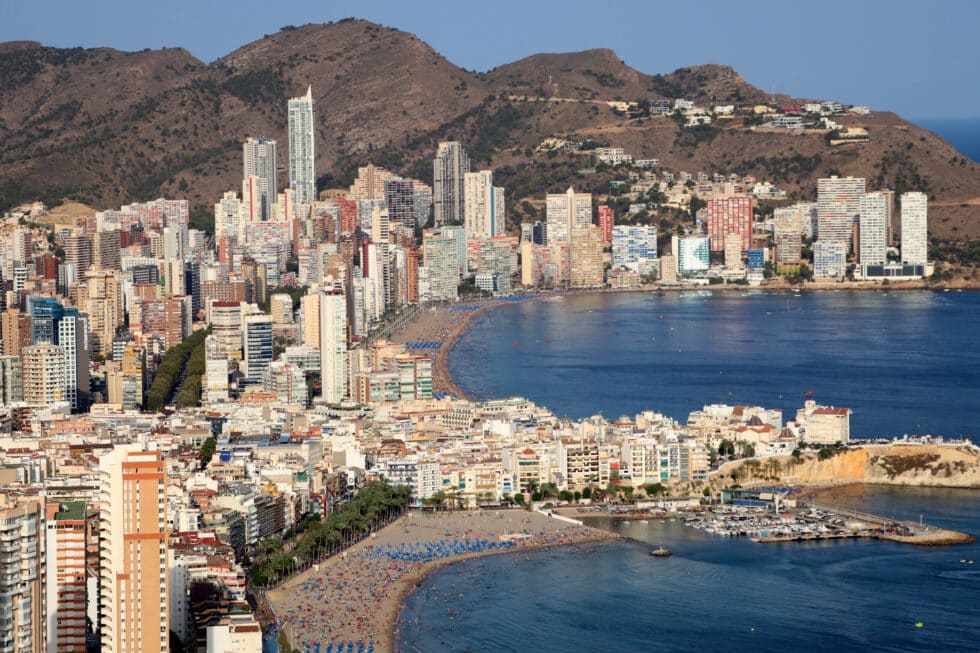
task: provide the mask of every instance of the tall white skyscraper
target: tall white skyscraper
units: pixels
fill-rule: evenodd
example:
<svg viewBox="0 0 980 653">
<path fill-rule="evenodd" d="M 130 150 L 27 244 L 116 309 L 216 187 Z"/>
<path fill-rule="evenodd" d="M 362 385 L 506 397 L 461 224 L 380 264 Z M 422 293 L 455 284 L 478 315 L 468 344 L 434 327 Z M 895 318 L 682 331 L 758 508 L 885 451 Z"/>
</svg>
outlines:
<svg viewBox="0 0 980 653">
<path fill-rule="evenodd" d="M 908 192 L 901 195 L 901 254 L 903 263 L 918 265 L 925 265 L 928 259 L 927 250 L 927 196 L 920 192 Z"/>
<path fill-rule="evenodd" d="M 289 170 L 290 188 L 294 191 L 296 204 L 308 204 L 316 200 L 315 147 L 316 136 L 312 90 L 310 85 L 304 97 L 290 99 L 288 103 L 289 161 Z"/>
<path fill-rule="evenodd" d="M 320 343 L 322 396 L 324 400 L 333 403 L 339 402 L 347 395 L 347 380 L 348 362 L 346 296 L 337 290 L 320 294 Z"/>
<path fill-rule="evenodd" d="M 833 177 L 818 180 L 818 196 L 817 200 L 818 220 L 818 239 L 826 243 L 836 242 L 845 244 L 846 250 L 852 246 L 853 234 L 853 225 L 857 222 L 860 211 L 860 200 L 865 192 L 865 178 L 843 178 Z"/>
<path fill-rule="evenodd" d="M 888 209 L 886 196 L 880 193 L 867 193 L 860 198 L 860 206 L 859 239 L 859 261 L 862 266 L 885 264 L 887 257 Z"/>
<path fill-rule="evenodd" d="M 470 171 L 469 158 L 459 142 L 440 142 L 434 162 L 433 191 L 434 223 L 436 227 L 445 225 L 462 223 L 464 218 L 464 175 Z"/>
<path fill-rule="evenodd" d="M 464 175 L 464 222 L 468 238 L 490 238 L 503 234 L 505 229 L 504 196 L 504 188 L 493 186 L 493 173 L 490 169 L 477 172 L 469 172 Z"/>
<path fill-rule="evenodd" d="M 560 243 L 568 243 L 570 233 L 576 228 L 587 227 L 593 223 L 592 216 L 592 194 L 577 193 L 570 187 L 564 194 L 548 194 L 546 198 L 547 246 L 554 246 Z"/>
<path fill-rule="evenodd" d="M 277 142 L 273 139 L 261 137 L 259 138 L 248 138 L 243 145 L 243 180 L 252 177 L 257 177 L 259 181 L 260 208 L 261 220 L 265 221 L 274 220 L 273 213 L 278 191 L 276 174 L 277 158 Z"/>
</svg>

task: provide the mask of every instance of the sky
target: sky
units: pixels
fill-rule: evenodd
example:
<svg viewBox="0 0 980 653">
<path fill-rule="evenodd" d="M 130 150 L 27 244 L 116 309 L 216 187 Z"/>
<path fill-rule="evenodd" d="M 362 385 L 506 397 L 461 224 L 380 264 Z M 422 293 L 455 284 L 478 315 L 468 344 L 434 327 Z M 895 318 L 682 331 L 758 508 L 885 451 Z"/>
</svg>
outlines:
<svg viewBox="0 0 980 653">
<path fill-rule="evenodd" d="M 193 0 L 0 0 L 0 41 L 33 40 L 56 47 L 112 47 L 123 50 L 180 46 L 207 63 L 286 25 L 327 22 L 353 16 L 414 33 L 460 67 L 481 71 L 539 52 L 565 52 L 601 47 L 613 48 L 628 65 L 648 74 L 666 73 L 683 66 L 707 63 L 729 64 L 760 89 L 802 97 L 833 100 L 896 112 L 906 118 L 980 117 L 980 51 L 976 47 L 976 30 L 980 22 L 980 2 L 973 0 L 891 0 L 827 0 L 804 3 L 771 0 L 629 1 L 607 0 L 497 0 L 490 2 L 403 0 L 293 0 L 289 2 Z"/>
</svg>

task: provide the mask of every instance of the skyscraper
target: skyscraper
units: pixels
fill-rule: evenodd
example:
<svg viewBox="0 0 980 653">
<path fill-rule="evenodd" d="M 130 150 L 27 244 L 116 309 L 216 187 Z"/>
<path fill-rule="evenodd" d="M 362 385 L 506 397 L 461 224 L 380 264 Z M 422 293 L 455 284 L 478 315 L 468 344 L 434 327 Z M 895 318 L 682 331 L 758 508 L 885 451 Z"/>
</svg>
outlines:
<svg viewBox="0 0 980 653">
<path fill-rule="evenodd" d="M 9 405 L 14 403 L 23 401 L 23 371 L 21 358 L 17 356 L 0 355 L 0 405 Z"/>
<path fill-rule="evenodd" d="M 347 346 L 347 311 L 345 295 L 338 291 L 320 293 L 320 332 L 321 378 L 322 396 L 325 401 L 332 403 L 340 402 L 347 394 L 348 351 Z"/>
<path fill-rule="evenodd" d="M 709 199 L 706 206 L 707 216 L 708 233 L 711 252 L 725 252 L 726 235 L 736 234 L 741 237 L 741 246 L 743 252 L 751 247 L 753 210 L 752 198 L 746 195 L 736 195 L 729 197 L 714 197 Z"/>
<path fill-rule="evenodd" d="M 10 497 L 0 493 L 0 542 L 4 543 L 0 559 L 0 594 L 2 598 L 0 616 L 0 650 L 16 653 L 33 653 L 45 650 L 45 612 L 44 589 L 45 581 L 44 500 L 36 497 Z"/>
<path fill-rule="evenodd" d="M 861 197 L 860 203 L 859 240 L 859 261 L 862 267 L 870 265 L 883 265 L 887 259 L 888 210 L 886 196 L 879 193 L 867 193 Z"/>
<path fill-rule="evenodd" d="M 243 180 L 255 176 L 258 180 L 261 221 L 274 220 L 273 209 L 278 193 L 276 173 L 277 159 L 277 142 L 273 139 L 262 137 L 258 138 L 248 138 L 243 145 Z"/>
<path fill-rule="evenodd" d="M 818 180 L 818 196 L 817 200 L 818 222 L 818 239 L 826 243 L 835 242 L 845 244 L 845 250 L 852 248 L 853 226 L 857 221 L 860 211 L 860 198 L 865 194 L 865 178 L 843 178 L 833 177 Z"/>
<path fill-rule="evenodd" d="M 310 85 L 304 97 L 289 99 L 288 106 L 289 159 L 289 171 L 290 187 L 295 194 L 295 204 L 308 204 L 316 200 L 315 146 L 316 136 L 312 90 Z"/>
<path fill-rule="evenodd" d="M 101 649 L 104 653 L 150 653 L 167 651 L 169 642 L 168 596 L 167 570 L 168 562 L 165 464 L 159 452 L 143 451 L 139 444 L 117 445 L 113 450 L 99 459 L 100 485 L 100 623 Z"/>
<path fill-rule="evenodd" d="M 49 343 L 43 343 L 23 348 L 22 370 L 23 376 L 23 400 L 29 404 L 46 405 L 66 401 L 65 356 L 64 350 L 59 346 Z"/>
<path fill-rule="evenodd" d="M 612 207 L 607 205 L 598 205 L 598 223 L 603 236 L 603 242 L 609 244 L 613 242 L 614 216 Z"/>
<path fill-rule="evenodd" d="M 505 226 L 504 189 L 493 185 L 493 173 L 490 169 L 477 172 L 469 172 L 464 175 L 464 222 L 468 239 L 489 238 L 503 234 Z"/>
<path fill-rule="evenodd" d="M 568 242 L 570 233 L 574 228 L 587 226 L 592 224 L 592 194 L 577 193 L 570 186 L 565 193 L 557 194 L 548 194 L 546 197 L 547 245 L 551 247 L 559 244 Z"/>
<path fill-rule="evenodd" d="M 245 364 L 246 383 L 251 384 L 258 384 L 262 383 L 264 373 L 269 367 L 273 359 L 273 334 L 271 317 L 265 314 L 253 314 L 244 316 L 243 323 L 243 356 Z"/>
<path fill-rule="evenodd" d="M 433 189 L 434 223 L 437 227 L 445 225 L 462 223 L 464 216 L 464 175 L 470 171 L 469 158 L 459 142 L 440 142 L 434 162 Z"/>
<path fill-rule="evenodd" d="M 391 225 L 401 225 L 414 230 L 416 226 L 414 206 L 415 183 L 411 180 L 406 180 L 395 178 L 384 181 L 384 195 L 388 211 L 388 218 Z M 379 239 L 372 234 L 375 240 Z"/>
<path fill-rule="evenodd" d="M 903 263 L 918 265 L 925 265 L 928 259 L 927 248 L 928 243 L 927 232 L 927 196 L 920 192 L 908 192 L 901 195 L 901 254 Z"/>
<path fill-rule="evenodd" d="M 87 408 L 89 396 L 88 323 L 87 316 L 73 307 L 64 307 L 56 299 L 49 297 L 32 296 L 30 300 L 32 341 L 35 345 L 45 343 L 58 345 L 64 358 L 62 377 L 65 384 L 61 400 L 68 401 L 73 411 L 82 411 Z M 29 382 L 27 376 L 27 361 L 25 355 L 25 387 Z"/>
<path fill-rule="evenodd" d="M 84 500 L 62 503 L 49 503 L 46 507 L 46 609 L 47 615 L 46 634 L 48 651 L 62 653 L 86 653 L 86 611 L 88 598 L 87 585 L 88 578 L 86 561 L 88 532 L 86 526 L 87 509 Z"/>
</svg>

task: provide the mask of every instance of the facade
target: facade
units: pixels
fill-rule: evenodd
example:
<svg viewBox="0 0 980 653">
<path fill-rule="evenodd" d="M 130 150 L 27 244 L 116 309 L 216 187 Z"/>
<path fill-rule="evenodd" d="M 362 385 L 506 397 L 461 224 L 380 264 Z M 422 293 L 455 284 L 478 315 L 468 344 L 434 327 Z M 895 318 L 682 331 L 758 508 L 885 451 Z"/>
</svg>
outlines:
<svg viewBox="0 0 980 653">
<path fill-rule="evenodd" d="M 67 381 L 65 369 L 66 356 L 64 350 L 59 346 L 49 343 L 44 343 L 24 348 L 23 353 L 23 398 L 26 403 L 38 405 L 49 405 L 55 403 L 67 401 Z"/>
<path fill-rule="evenodd" d="M 843 277 L 846 273 L 846 258 L 847 244 L 839 242 L 825 242 L 821 240 L 814 243 L 813 251 L 814 276 L 823 278 L 834 277 Z"/>
<path fill-rule="evenodd" d="M 617 225 L 612 228 L 612 265 L 613 269 L 624 267 L 636 270 L 642 275 L 651 274 L 657 260 L 657 228 L 652 226 L 641 226 Z M 602 208 L 600 206 L 600 221 Z"/>
<path fill-rule="evenodd" d="M 920 192 L 907 192 L 900 195 L 901 209 L 901 257 L 903 263 L 914 265 L 925 265 L 928 259 L 927 196 Z"/>
<path fill-rule="evenodd" d="M 99 609 L 101 649 L 104 653 L 161 653 L 169 650 L 168 589 L 167 576 L 168 559 L 165 463 L 158 452 L 142 451 L 138 445 L 118 445 L 99 460 L 100 488 L 99 532 L 100 536 L 100 602 Z"/>
<path fill-rule="evenodd" d="M 204 398 L 207 403 L 216 403 L 227 401 L 228 397 L 229 383 L 228 356 L 222 349 L 216 335 L 212 334 L 205 338 L 205 373 Z"/>
<path fill-rule="evenodd" d="M 887 197 L 880 193 L 867 193 L 861 197 L 860 204 L 859 234 L 858 245 L 858 261 L 864 270 L 868 265 L 883 265 L 887 260 L 887 252 L 888 216 Z"/>
<path fill-rule="evenodd" d="M 384 182 L 384 197 L 388 211 L 388 220 L 391 225 L 401 225 L 414 231 L 416 227 L 415 202 L 415 181 L 393 178 Z"/>
<path fill-rule="evenodd" d="M 23 372 L 22 361 L 19 356 L 10 356 L 4 355 L 0 357 L 0 405 L 8 405 L 24 401 L 23 392 Z"/>
<path fill-rule="evenodd" d="M 611 207 L 607 205 L 598 205 L 597 211 L 598 224 L 602 233 L 604 243 L 609 244 L 613 242 L 613 234 L 614 220 L 613 211 Z"/>
<path fill-rule="evenodd" d="M 552 247 L 562 243 L 567 244 L 572 230 L 578 227 L 586 227 L 592 224 L 592 194 L 577 193 L 570 186 L 564 194 L 548 194 L 546 197 L 547 245 Z"/>
<path fill-rule="evenodd" d="M 261 384 L 265 373 L 273 360 L 273 334 L 272 319 L 266 314 L 251 314 L 243 317 L 243 360 L 245 364 L 244 372 L 247 384 Z"/>
<path fill-rule="evenodd" d="M 503 234 L 505 230 L 505 219 L 504 188 L 493 186 L 493 173 L 490 169 L 477 172 L 469 172 L 464 175 L 464 223 L 468 239 L 485 238 L 491 238 Z"/>
<path fill-rule="evenodd" d="M 429 282 L 429 296 L 422 299 L 441 300 L 455 300 L 458 296 L 459 274 L 458 251 L 458 245 L 461 241 L 465 245 L 465 241 L 444 237 L 439 230 L 427 233 L 423 243 L 423 264 L 427 271 Z"/>
<path fill-rule="evenodd" d="M 2 548 L 0 559 L 0 592 L 2 611 L 0 621 L 0 650 L 16 653 L 38 653 L 46 650 L 45 639 L 45 614 L 46 553 L 44 532 L 45 516 L 44 500 L 32 497 L 22 497 L 14 498 L 0 493 L 0 541 Z"/>
<path fill-rule="evenodd" d="M 729 197 L 714 197 L 708 200 L 706 208 L 708 233 L 711 252 L 724 252 L 726 245 L 726 237 L 732 234 L 740 236 L 742 253 L 751 247 L 753 211 L 753 201 L 751 197 L 746 195 L 734 195 Z"/>
<path fill-rule="evenodd" d="M 324 401 L 331 403 L 339 403 L 348 393 L 348 366 L 346 297 L 340 292 L 320 293 L 320 363 L 322 396 Z"/>
<path fill-rule="evenodd" d="M 269 221 L 274 219 L 274 210 L 278 193 L 277 182 L 277 142 L 273 139 L 261 137 L 259 138 L 248 138 L 243 145 L 243 180 L 254 176 L 258 181 L 258 199 L 260 220 Z"/>
<path fill-rule="evenodd" d="M 709 238 L 701 236 L 678 238 L 678 246 L 677 269 L 679 275 L 689 275 L 707 271 L 710 266 Z"/>
<path fill-rule="evenodd" d="M 853 229 L 859 218 L 861 197 L 865 194 L 865 178 L 843 178 L 833 177 L 818 180 L 817 210 L 818 214 L 818 239 L 826 243 L 842 243 L 845 247 L 845 253 L 852 247 Z"/>
<path fill-rule="evenodd" d="M 804 441 L 817 444 L 832 445 L 837 443 L 848 444 L 850 437 L 849 423 L 852 410 L 845 408 L 818 406 L 813 400 L 807 400 L 803 408 L 798 411 L 796 417 L 796 422 L 800 425 Z"/>
<path fill-rule="evenodd" d="M 316 200 L 316 179 L 315 166 L 316 156 L 315 147 L 316 139 L 315 110 L 311 87 L 308 87 L 306 94 L 302 97 L 289 99 L 288 106 L 289 161 L 290 188 L 294 194 L 294 201 L 298 204 L 309 204 Z"/>
<path fill-rule="evenodd" d="M 445 225 L 462 224 L 464 217 L 464 175 L 470 171 L 470 162 L 468 156 L 458 141 L 440 142 L 433 166 L 433 188 L 434 226 L 439 227 Z"/>
<path fill-rule="evenodd" d="M 591 224 L 585 227 L 580 227 L 573 230 L 569 250 L 569 288 L 590 288 L 604 285 L 603 248 L 601 232 L 597 226 Z"/>
<path fill-rule="evenodd" d="M 82 500 L 63 503 L 49 503 L 46 507 L 46 572 L 47 583 L 45 597 L 47 618 L 46 629 L 47 653 L 86 653 L 86 612 L 88 600 L 88 567 L 87 562 L 88 530 L 86 504 Z"/>
<path fill-rule="evenodd" d="M 801 212 L 797 210 L 784 211 L 780 214 L 780 209 L 776 209 L 774 220 L 774 243 L 776 247 L 775 263 L 777 272 L 782 274 L 797 272 L 801 263 L 802 237 L 802 227 Z"/>
</svg>

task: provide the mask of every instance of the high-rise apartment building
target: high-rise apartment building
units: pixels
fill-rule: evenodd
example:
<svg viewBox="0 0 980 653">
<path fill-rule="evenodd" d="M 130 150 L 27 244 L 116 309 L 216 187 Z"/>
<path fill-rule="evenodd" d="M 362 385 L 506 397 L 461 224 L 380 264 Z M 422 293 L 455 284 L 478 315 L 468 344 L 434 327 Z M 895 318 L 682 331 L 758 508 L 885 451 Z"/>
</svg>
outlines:
<svg viewBox="0 0 980 653">
<path fill-rule="evenodd" d="M 74 264 L 81 275 L 92 265 L 94 258 L 94 249 L 92 236 L 84 234 L 69 236 L 64 243 L 65 261 Z"/>
<path fill-rule="evenodd" d="M 599 205 L 597 209 L 598 224 L 602 233 L 604 243 L 609 244 L 613 242 L 613 237 L 614 217 L 612 207 L 605 205 Z"/>
<path fill-rule="evenodd" d="M 458 298 L 459 272 L 459 264 L 457 246 L 460 241 L 453 238 L 445 237 L 440 230 L 434 230 L 426 233 L 423 243 L 423 264 L 428 273 L 430 297 L 425 299 L 440 300 L 452 300 Z"/>
<path fill-rule="evenodd" d="M 433 167 L 433 189 L 434 223 L 436 227 L 462 223 L 464 218 L 464 175 L 470 171 L 470 159 L 459 142 L 451 141 L 439 144 Z"/>
<path fill-rule="evenodd" d="M 0 650 L 12 653 L 38 653 L 46 650 L 45 639 L 45 602 L 44 598 L 46 553 L 44 535 L 45 512 L 43 499 L 32 497 L 16 497 L 0 494 L 0 577 Z"/>
<path fill-rule="evenodd" d="M 228 357 L 226 352 L 222 348 L 216 336 L 212 334 L 206 337 L 205 342 L 206 372 L 204 394 L 207 403 L 215 403 L 227 401 L 228 397 L 229 380 Z"/>
<path fill-rule="evenodd" d="M 656 263 L 657 257 L 657 229 L 653 226 L 631 225 L 617 225 L 612 228 L 612 269 L 627 267 L 635 270 L 641 274 L 651 274 Z"/>
<path fill-rule="evenodd" d="M 711 252 L 725 252 L 726 237 L 731 234 L 737 234 L 741 239 L 741 244 L 743 253 L 751 247 L 752 236 L 753 202 L 751 197 L 746 195 L 735 195 L 727 197 L 713 197 L 707 200 L 706 210 L 707 214 L 707 227 Z"/>
<path fill-rule="evenodd" d="M 26 347 L 22 351 L 23 397 L 26 403 L 38 405 L 49 405 L 54 403 L 67 401 L 65 364 L 66 358 L 64 350 L 60 347 L 51 343 L 42 343 Z"/>
<path fill-rule="evenodd" d="M 678 274 L 683 275 L 706 271 L 709 269 L 710 263 L 709 238 L 701 236 L 684 237 L 677 240 L 677 264 Z"/>
<path fill-rule="evenodd" d="M 273 336 L 272 319 L 267 314 L 252 314 L 244 316 L 242 333 L 243 341 L 243 359 L 245 363 L 245 375 L 247 384 L 258 384 L 262 383 L 264 373 L 269 367 L 273 359 Z"/>
<path fill-rule="evenodd" d="M 826 243 L 843 243 L 846 250 L 852 248 L 853 228 L 858 221 L 860 210 L 860 201 L 866 190 L 865 179 L 851 177 L 843 178 L 833 177 L 818 180 L 817 210 L 818 214 L 818 239 Z"/>
<path fill-rule="evenodd" d="M 288 106 L 289 161 L 289 173 L 290 187 L 295 195 L 294 200 L 295 204 L 309 204 L 317 199 L 315 166 L 316 156 L 315 150 L 316 134 L 314 104 L 311 85 L 303 97 L 289 99 Z"/>
<path fill-rule="evenodd" d="M 14 356 L 0 355 L 0 405 L 9 405 L 14 403 L 23 401 L 23 372 L 22 361 L 19 356 Z"/>
<path fill-rule="evenodd" d="M 547 238 L 546 243 L 550 248 L 563 243 L 568 243 L 570 233 L 574 228 L 586 227 L 592 224 L 592 194 L 577 193 L 570 186 L 565 193 L 557 194 L 547 194 L 546 199 Z"/>
<path fill-rule="evenodd" d="M 84 500 L 61 503 L 49 503 L 46 507 L 45 539 L 46 543 L 46 587 L 45 598 L 47 618 L 46 635 L 48 653 L 85 653 L 87 627 L 86 614 L 88 599 L 88 578 L 87 551 L 88 537 L 87 510 Z"/>
<path fill-rule="evenodd" d="M 822 278 L 832 277 L 836 278 L 843 277 L 846 272 L 846 266 L 847 244 L 842 242 L 826 242 L 819 239 L 814 245 L 813 252 L 814 276 Z"/>
<path fill-rule="evenodd" d="M 883 265 L 887 260 L 887 251 L 888 219 L 889 213 L 887 204 L 888 198 L 882 194 L 873 192 L 863 195 L 860 200 L 859 241 L 858 261 L 862 267 L 872 265 Z"/>
<path fill-rule="evenodd" d="M 604 282 L 604 270 L 602 253 L 603 247 L 601 232 L 597 226 L 591 224 L 584 227 L 578 227 L 572 230 L 569 248 L 569 288 L 586 288 L 602 286 Z"/>
<path fill-rule="evenodd" d="M 320 293 L 319 301 L 320 307 L 320 362 L 322 397 L 326 401 L 332 403 L 340 402 L 347 395 L 348 359 L 347 334 L 347 304 L 345 295 L 337 291 Z"/>
<path fill-rule="evenodd" d="M 902 262 L 914 265 L 926 265 L 928 258 L 927 201 L 927 196 L 920 192 L 907 192 L 900 195 L 901 209 L 901 252 Z"/>
<path fill-rule="evenodd" d="M 20 356 L 23 348 L 31 344 L 31 318 L 30 314 L 22 311 L 16 307 L 9 307 L 0 317 L 0 336 L 3 340 L 3 354 L 10 356 Z"/>
<path fill-rule="evenodd" d="M 798 270 L 801 262 L 802 242 L 802 224 L 803 212 L 799 210 L 783 210 L 777 209 L 774 216 L 774 242 L 776 249 L 775 265 L 778 273 L 794 272 Z"/>
<path fill-rule="evenodd" d="M 261 137 L 259 138 L 248 138 L 243 144 L 243 180 L 254 176 L 258 181 L 259 214 L 262 221 L 269 221 L 275 219 L 273 215 L 278 192 L 277 183 L 277 142 L 273 139 Z"/>
<path fill-rule="evenodd" d="M 391 225 L 401 225 L 412 230 L 416 229 L 414 200 L 415 186 L 414 181 L 395 178 L 384 182 L 384 196 L 388 211 L 388 220 Z"/>
<path fill-rule="evenodd" d="M 167 575 L 168 559 L 165 463 L 158 452 L 143 451 L 139 444 L 118 445 L 99 460 L 100 486 L 100 584 L 99 627 L 102 653 L 151 653 L 169 651 L 168 588 Z"/>
<path fill-rule="evenodd" d="M 493 186 L 493 173 L 490 169 L 477 172 L 469 172 L 464 175 L 464 222 L 468 239 L 485 238 L 491 238 L 503 234 L 505 230 L 505 215 L 504 188 Z"/>
</svg>

